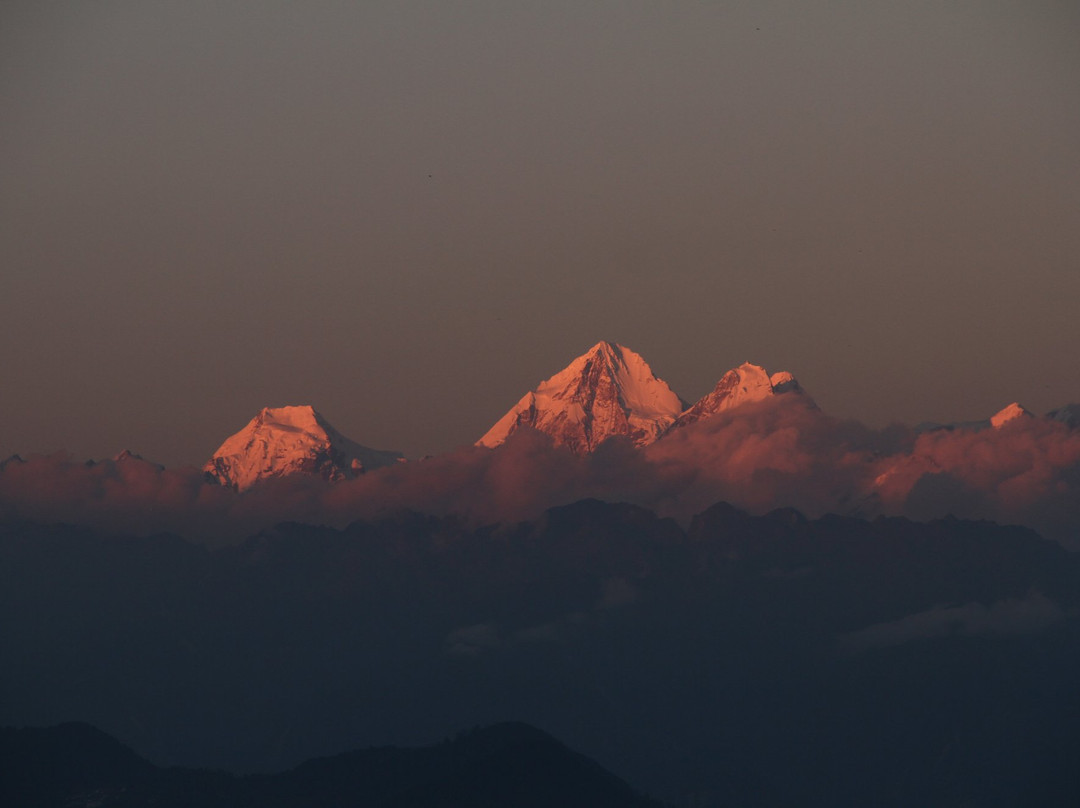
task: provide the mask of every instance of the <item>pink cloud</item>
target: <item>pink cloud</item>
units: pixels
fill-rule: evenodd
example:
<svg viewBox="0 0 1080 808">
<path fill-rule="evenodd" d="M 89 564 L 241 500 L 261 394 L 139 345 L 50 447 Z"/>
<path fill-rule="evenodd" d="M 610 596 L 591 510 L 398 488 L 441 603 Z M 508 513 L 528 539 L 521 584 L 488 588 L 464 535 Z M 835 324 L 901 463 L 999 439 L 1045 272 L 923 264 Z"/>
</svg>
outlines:
<svg viewBox="0 0 1080 808">
<path fill-rule="evenodd" d="M 141 534 L 167 530 L 208 539 L 234 538 L 284 520 L 338 525 L 405 509 L 438 514 L 458 513 L 475 522 L 513 521 L 533 517 L 547 508 L 589 497 L 634 503 L 685 521 L 721 499 L 756 513 L 791 506 L 813 517 L 828 512 L 907 515 L 917 519 L 952 514 L 1026 524 L 1067 542 L 1080 531 L 1080 432 L 1044 419 L 1019 419 L 1000 429 L 937 431 L 916 436 L 901 426 L 875 431 L 855 422 L 831 418 L 796 397 L 780 397 L 738 408 L 674 431 L 642 451 L 617 438 L 606 442 L 594 454 L 578 458 L 535 431 L 522 430 L 497 449 L 468 447 L 437 457 L 372 471 L 352 480 L 334 483 L 303 476 L 269 480 L 239 494 L 207 481 L 197 469 L 165 469 L 134 458 L 85 464 L 60 454 L 8 461 L 0 470 L 0 514 L 9 519 L 76 523 Z"/>
</svg>

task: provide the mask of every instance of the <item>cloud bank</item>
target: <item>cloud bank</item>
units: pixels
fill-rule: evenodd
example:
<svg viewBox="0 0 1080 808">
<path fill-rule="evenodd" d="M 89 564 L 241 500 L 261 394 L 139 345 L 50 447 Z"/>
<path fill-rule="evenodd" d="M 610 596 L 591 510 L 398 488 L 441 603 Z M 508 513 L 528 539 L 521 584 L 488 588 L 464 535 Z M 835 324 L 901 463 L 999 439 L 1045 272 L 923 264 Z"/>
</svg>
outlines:
<svg viewBox="0 0 1080 808">
<path fill-rule="evenodd" d="M 403 510 L 460 515 L 478 524 L 531 518 L 547 508 L 589 497 L 634 503 L 685 522 L 719 500 L 756 513 L 791 506 L 812 517 L 831 512 L 864 516 L 900 515 L 923 520 L 949 515 L 1027 525 L 1070 546 L 1080 546 L 1080 431 L 1047 419 L 1018 419 L 999 429 L 954 429 L 919 434 L 901 425 L 875 430 L 853 421 L 835 419 L 793 397 L 779 397 L 724 413 L 673 432 L 641 451 L 622 439 L 609 440 L 591 455 L 579 459 L 538 432 L 522 430 L 497 449 L 469 447 L 428 459 L 373 471 L 354 480 L 332 483 L 299 475 L 266 481 L 239 494 L 209 482 L 194 468 L 165 469 L 135 457 L 84 463 L 63 455 L 11 458 L 0 467 L 0 519 L 67 522 L 139 534 L 167 531 L 210 540 L 241 536 L 277 522 L 297 521 L 338 526 Z"/>
</svg>

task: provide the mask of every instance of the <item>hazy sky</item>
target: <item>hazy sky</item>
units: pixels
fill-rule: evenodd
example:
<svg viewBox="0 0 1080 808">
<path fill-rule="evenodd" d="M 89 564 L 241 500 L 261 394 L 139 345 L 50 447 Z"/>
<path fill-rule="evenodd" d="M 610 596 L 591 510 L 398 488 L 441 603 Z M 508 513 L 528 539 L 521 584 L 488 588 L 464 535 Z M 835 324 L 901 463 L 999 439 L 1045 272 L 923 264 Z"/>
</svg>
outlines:
<svg viewBox="0 0 1080 808">
<path fill-rule="evenodd" d="M 199 463 L 262 407 L 310 402 L 344 433 L 365 444 L 420 456 L 474 441 L 526 391 L 602 338 L 631 346 L 687 400 L 706 393 L 725 370 L 745 360 L 794 372 L 826 411 L 875 423 L 983 418 L 1014 399 L 1039 412 L 1080 397 L 1080 8 L 1073 0 L 992 2 L 562 2 L 9 2 L 0 15 L 0 455 L 69 449 L 78 457 L 105 457 L 127 448 L 164 463 Z"/>
</svg>

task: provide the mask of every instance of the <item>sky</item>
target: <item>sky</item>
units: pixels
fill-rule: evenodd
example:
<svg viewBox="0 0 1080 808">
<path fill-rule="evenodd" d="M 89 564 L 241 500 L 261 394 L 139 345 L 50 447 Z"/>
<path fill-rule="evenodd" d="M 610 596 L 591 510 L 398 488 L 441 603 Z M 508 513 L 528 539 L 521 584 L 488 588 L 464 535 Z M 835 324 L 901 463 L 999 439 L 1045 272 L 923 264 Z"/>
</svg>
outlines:
<svg viewBox="0 0 1080 808">
<path fill-rule="evenodd" d="M 1065 2 L 551 2 L 20 2 L 0 6 L 0 456 L 67 450 L 77 457 L 107 458 L 126 448 L 165 464 L 200 464 L 263 406 L 313 404 L 343 433 L 364 444 L 421 457 L 473 442 L 527 391 L 603 338 L 629 346 L 688 401 L 707 393 L 726 370 L 746 360 L 794 373 L 825 411 L 872 425 L 982 419 L 1015 399 L 1037 412 L 1080 399 L 1080 47 L 1080 6 Z"/>
</svg>

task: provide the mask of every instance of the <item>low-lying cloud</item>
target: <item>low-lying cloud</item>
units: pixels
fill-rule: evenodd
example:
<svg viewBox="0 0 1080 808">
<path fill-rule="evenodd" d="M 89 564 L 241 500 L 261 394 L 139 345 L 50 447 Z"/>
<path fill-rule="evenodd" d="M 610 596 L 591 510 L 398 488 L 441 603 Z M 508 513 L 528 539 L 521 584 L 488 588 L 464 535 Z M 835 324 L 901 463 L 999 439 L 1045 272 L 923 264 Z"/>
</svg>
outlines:
<svg viewBox="0 0 1080 808">
<path fill-rule="evenodd" d="M 579 459 L 537 432 L 522 430 L 497 449 L 468 447 L 433 458 L 381 469 L 338 484 L 302 476 L 268 480 L 239 494 L 216 485 L 194 468 L 165 469 L 133 457 L 87 464 L 60 454 L 8 460 L 0 469 L 0 518 L 71 523 L 139 534 L 167 531 L 202 539 L 235 538 L 283 520 L 338 525 L 406 509 L 436 514 L 458 514 L 477 523 L 524 520 L 550 507 L 589 497 L 637 504 L 684 521 L 721 499 L 758 514 L 779 507 L 794 507 L 811 516 L 832 512 L 870 516 L 881 514 L 927 519 L 945 515 L 1026 524 L 1073 547 L 1080 543 L 1080 432 L 1046 419 L 1018 419 L 999 429 L 955 429 L 919 434 L 900 426 L 877 430 L 826 415 L 794 397 L 778 397 L 721 414 L 679 430 L 640 451 L 621 439 L 610 440 L 591 455 Z"/>
<path fill-rule="evenodd" d="M 939 607 L 910 615 L 897 620 L 878 624 L 840 636 L 839 643 L 842 650 L 855 651 L 896 646 L 910 642 L 956 636 L 1007 635 L 1022 635 L 1046 629 L 1063 620 L 1065 615 L 1061 608 L 1040 593 L 1034 592 L 1025 598 L 1013 598 L 987 605 L 975 602 L 951 607 Z"/>
</svg>

